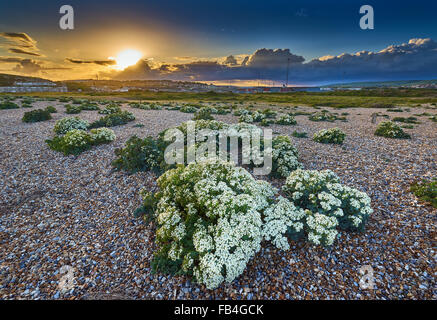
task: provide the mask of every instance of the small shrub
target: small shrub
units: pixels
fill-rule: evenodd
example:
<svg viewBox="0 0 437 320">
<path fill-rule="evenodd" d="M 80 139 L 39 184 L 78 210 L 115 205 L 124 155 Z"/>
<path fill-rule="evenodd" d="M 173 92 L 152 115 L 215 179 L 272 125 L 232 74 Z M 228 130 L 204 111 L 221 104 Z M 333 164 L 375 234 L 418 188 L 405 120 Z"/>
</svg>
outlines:
<svg viewBox="0 0 437 320">
<path fill-rule="evenodd" d="M 78 114 L 82 111 L 81 107 L 77 105 L 72 105 L 68 104 L 66 105 L 65 106 L 67 115 L 68 114 Z"/>
<path fill-rule="evenodd" d="M 417 198 L 418 198 L 422 201 L 427 202 L 432 206 L 437 209 L 437 179 L 435 178 L 430 181 L 422 180 L 422 182 L 417 182 L 412 184 L 410 188 L 411 192 L 413 192 Z"/>
<path fill-rule="evenodd" d="M 64 118 L 57 121 L 56 122 L 54 128 L 54 132 L 59 135 L 61 135 L 65 134 L 69 131 L 74 129 L 83 130 L 87 130 L 87 129 L 89 125 L 88 121 L 80 119 L 79 117 L 73 117 L 69 118 Z"/>
<path fill-rule="evenodd" d="M 283 115 L 281 115 L 277 121 L 274 123 L 281 125 L 296 125 L 297 123 L 294 117 L 294 116 L 287 114 Z"/>
<path fill-rule="evenodd" d="M 58 151 L 63 153 L 66 155 L 72 154 L 77 155 L 85 151 L 90 149 L 93 145 L 97 145 L 110 142 L 116 139 L 115 134 L 111 129 L 105 128 L 98 129 L 93 129 L 90 133 L 86 131 L 78 129 L 73 129 L 65 133 L 65 135 L 60 136 L 56 136 L 52 139 L 45 140 L 46 142 L 52 150 Z"/>
<path fill-rule="evenodd" d="M 402 117 L 394 117 L 391 121 L 404 123 L 411 124 L 419 124 L 416 117 L 406 117 L 408 118 Z"/>
<path fill-rule="evenodd" d="M 253 122 L 260 122 L 266 118 L 266 115 L 264 113 L 257 111 L 256 111 L 251 114 L 253 119 Z"/>
<path fill-rule="evenodd" d="M 180 112 L 187 113 L 194 113 L 199 109 L 193 106 L 184 106 L 180 108 Z"/>
<path fill-rule="evenodd" d="M 48 139 L 46 142 L 52 150 L 58 151 L 63 153 L 66 155 L 72 154 L 77 155 L 84 151 L 90 149 L 93 143 L 91 136 L 89 133 L 83 130 L 74 129 L 69 131 L 63 136 L 55 136 L 52 140 Z"/>
<path fill-rule="evenodd" d="M 275 177 L 288 177 L 291 172 L 297 169 L 302 168 L 302 164 L 298 160 L 299 155 L 298 151 L 291 141 L 289 137 L 285 136 L 278 136 L 272 139 L 272 170 L 271 175 Z"/>
<path fill-rule="evenodd" d="M 376 130 L 374 134 L 377 136 L 380 136 L 388 138 L 407 139 L 411 138 L 411 136 L 403 131 L 402 128 L 395 123 L 390 121 L 384 121 L 386 122 L 382 122 L 378 125 Z"/>
<path fill-rule="evenodd" d="M 95 103 L 84 103 L 79 107 L 83 110 L 89 111 L 93 111 L 100 110 L 99 106 Z"/>
<path fill-rule="evenodd" d="M 214 120 L 214 117 L 212 116 L 210 111 L 205 108 L 200 108 L 195 114 L 193 120 Z"/>
<path fill-rule="evenodd" d="M 329 143 L 332 144 L 342 144 L 344 140 L 346 135 L 341 129 L 337 128 L 332 128 L 330 129 L 323 129 L 314 134 L 313 139 L 314 141 L 327 144 Z"/>
<path fill-rule="evenodd" d="M 6 101 L 1 103 L 0 104 L 0 108 L 1 110 L 8 109 L 17 109 L 20 107 L 17 104 L 10 101 Z"/>
<path fill-rule="evenodd" d="M 54 107 L 52 106 L 48 106 L 44 109 L 50 113 L 57 113 L 57 109 Z"/>
<path fill-rule="evenodd" d="M 307 138 L 307 133 L 305 132 L 301 132 L 293 131 L 292 136 L 298 138 Z"/>
<path fill-rule="evenodd" d="M 136 136 L 133 136 L 127 140 L 124 148 L 118 148 L 114 151 L 117 157 L 111 164 L 117 169 L 120 170 L 122 169 L 130 173 L 134 173 L 140 171 L 152 171 L 158 173 L 162 173 L 167 167 L 167 166 L 164 160 L 164 151 L 167 144 L 160 139 L 156 140 L 151 137 L 141 139 Z"/>
<path fill-rule="evenodd" d="M 299 213 L 294 213 L 292 217 L 292 223 L 286 220 L 290 218 L 284 211 L 284 223 L 288 225 L 287 236 L 292 239 L 304 238 L 316 245 L 333 245 L 338 233 L 337 229 L 343 230 L 360 231 L 364 230 L 365 224 L 373 211 L 370 205 L 371 200 L 365 193 L 341 184 L 338 177 L 330 170 L 319 171 L 313 170 L 297 170 L 291 173 L 282 189 L 288 200 L 292 202 L 296 208 L 303 210 L 305 214 Z"/>
<path fill-rule="evenodd" d="M 273 119 L 277 116 L 277 112 L 273 110 L 270 109 L 266 109 L 261 112 L 266 118 Z"/>
<path fill-rule="evenodd" d="M 269 126 L 269 125 L 274 123 L 274 121 L 270 119 L 264 118 L 266 119 L 262 119 L 260 123 L 260 125 L 265 127 Z"/>
<path fill-rule="evenodd" d="M 239 118 L 239 122 L 244 123 L 253 123 L 254 121 L 253 117 L 252 115 L 247 113 L 248 114 L 241 114 Z"/>
<path fill-rule="evenodd" d="M 27 112 L 25 112 L 23 117 L 22 120 L 23 122 L 30 123 L 44 121 L 52 119 L 50 112 L 46 110 L 41 109 L 37 109 Z"/>
<path fill-rule="evenodd" d="M 131 121 L 134 121 L 135 119 L 134 115 L 132 113 L 125 111 L 121 111 L 123 112 L 109 114 L 92 123 L 91 122 L 90 128 L 109 127 L 117 126 L 119 125 L 123 125 Z"/>
<path fill-rule="evenodd" d="M 102 144 L 109 143 L 115 140 L 116 136 L 113 130 L 112 130 L 108 128 L 98 128 L 96 129 L 91 129 L 90 133 L 93 144 Z"/>
<path fill-rule="evenodd" d="M 98 112 L 100 114 L 104 114 L 108 115 L 113 114 L 117 114 L 122 112 L 121 107 L 115 104 L 110 104 L 103 109 Z"/>
<path fill-rule="evenodd" d="M 316 112 L 310 115 L 309 115 L 308 119 L 311 121 L 319 122 L 322 121 L 333 122 L 338 119 L 337 118 L 335 115 L 327 111 L 323 111 L 319 112 Z"/>
</svg>

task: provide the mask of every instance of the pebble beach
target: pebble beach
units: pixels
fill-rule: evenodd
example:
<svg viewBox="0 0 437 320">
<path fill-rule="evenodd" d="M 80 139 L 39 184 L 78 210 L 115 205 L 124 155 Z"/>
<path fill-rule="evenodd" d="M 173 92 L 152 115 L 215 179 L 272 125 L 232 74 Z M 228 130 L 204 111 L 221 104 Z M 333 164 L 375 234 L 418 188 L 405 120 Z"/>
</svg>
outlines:
<svg viewBox="0 0 437 320">
<path fill-rule="evenodd" d="M 311 122 L 306 115 L 296 116 L 297 126 L 270 125 L 275 134 L 288 135 L 296 146 L 305 169 L 332 170 L 340 177 L 342 183 L 366 192 L 371 198 L 374 211 L 363 233 L 343 232 L 331 248 L 318 247 L 305 242 L 290 242 L 290 251 L 281 251 L 266 243 L 248 265 L 244 273 L 233 282 L 212 290 L 191 281 L 190 277 L 153 274 L 150 265 L 156 247 L 154 243 L 154 225 L 135 218 L 132 213 L 141 203 L 139 192 L 143 187 L 152 191 L 156 189 L 156 175 L 144 171 L 130 175 L 122 171 L 114 171 L 111 162 L 115 159 L 114 150 L 121 147 L 133 134 L 141 137 L 156 136 L 163 130 L 191 119 L 194 115 L 177 111 L 134 109 L 125 104 L 121 108 L 134 113 L 136 121 L 112 128 L 117 137 L 114 142 L 98 146 L 77 156 L 66 156 L 50 149 L 44 141 L 52 137 L 55 121 L 68 116 L 62 103 L 37 101 L 32 109 L 54 106 L 57 110 L 52 120 L 34 123 L 24 123 L 20 120 L 27 109 L 0 110 L 0 299 L 377 299 L 437 299 L 437 245 L 437 209 L 417 199 L 409 189 L 410 184 L 424 178 L 429 179 L 437 175 L 437 124 L 426 117 L 419 117 L 420 124 L 406 130 L 413 138 L 406 141 L 373 136 L 377 123 L 371 123 L 372 113 L 383 110 L 360 108 L 341 109 L 349 114 L 346 122 Z M 310 139 L 317 130 L 338 127 L 347 134 L 343 145 L 320 144 Z M 59 288 L 63 265 L 71 267 L 74 282 L 71 290 L 63 293 Z M 102 116 L 95 111 L 82 111 L 78 116 L 91 122 Z M 374 276 L 374 289 L 359 286 L 363 276 Z M 238 123 L 238 117 L 230 115 L 214 115 L 215 120 Z M 399 115 L 405 117 L 431 111 L 423 108 L 413 108 Z M 290 136 L 294 130 L 308 133 L 308 138 L 297 138 Z M 284 182 L 276 180 L 272 183 L 278 187 Z M 315 111 L 311 108 L 300 107 L 302 111 Z M 362 274 L 363 267 L 372 273 Z"/>
</svg>

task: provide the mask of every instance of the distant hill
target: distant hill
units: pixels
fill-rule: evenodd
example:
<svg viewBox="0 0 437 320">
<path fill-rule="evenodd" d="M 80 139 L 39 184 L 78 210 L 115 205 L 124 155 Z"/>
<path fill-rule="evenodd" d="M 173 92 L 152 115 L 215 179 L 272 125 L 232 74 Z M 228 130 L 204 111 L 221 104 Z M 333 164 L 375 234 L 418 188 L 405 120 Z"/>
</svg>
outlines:
<svg viewBox="0 0 437 320">
<path fill-rule="evenodd" d="M 52 81 L 46 79 L 35 77 L 21 76 L 8 74 L 4 74 L 0 73 L 0 86 L 13 86 L 16 81 L 27 82 L 50 82 Z"/>
<path fill-rule="evenodd" d="M 413 87 L 417 86 L 422 88 L 431 87 L 437 87 L 437 79 L 435 80 L 414 80 L 392 81 L 386 81 L 364 82 L 343 83 L 321 86 L 327 89 L 327 87 L 332 88 L 351 88 L 358 87 L 362 88 L 381 87 Z"/>
</svg>

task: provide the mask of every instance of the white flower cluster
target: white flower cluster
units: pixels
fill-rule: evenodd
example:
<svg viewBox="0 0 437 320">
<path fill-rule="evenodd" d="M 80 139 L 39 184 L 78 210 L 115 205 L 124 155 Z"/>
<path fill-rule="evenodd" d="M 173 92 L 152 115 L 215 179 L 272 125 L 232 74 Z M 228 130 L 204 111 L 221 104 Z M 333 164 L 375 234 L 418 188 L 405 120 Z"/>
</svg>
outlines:
<svg viewBox="0 0 437 320">
<path fill-rule="evenodd" d="M 314 134 L 313 139 L 314 141 L 322 143 L 342 144 L 344 140 L 346 135 L 345 134 L 341 129 L 337 128 L 332 128 L 328 129 L 323 129 Z"/>
<path fill-rule="evenodd" d="M 115 140 L 116 136 L 113 130 L 105 127 L 101 127 L 103 128 L 92 129 L 90 132 L 92 141 L 96 143 L 107 143 L 111 142 Z"/>
<path fill-rule="evenodd" d="M 86 145 L 90 143 L 90 136 L 86 131 L 77 129 L 73 129 L 69 131 L 63 136 L 63 140 L 65 144 L 70 146 L 73 147 L 81 147 Z"/>
<path fill-rule="evenodd" d="M 284 125 L 295 125 L 297 123 L 294 117 L 294 116 L 287 114 L 283 114 L 277 119 L 275 123 L 277 124 Z"/>
<path fill-rule="evenodd" d="M 157 241 L 160 246 L 160 256 L 164 256 L 171 261 L 179 261 L 184 272 L 193 274 L 198 282 L 203 283 L 210 289 L 215 288 L 224 281 L 231 282 L 243 272 L 248 262 L 260 248 L 263 236 L 262 225 L 263 227 L 262 214 L 273 200 L 275 190 L 266 181 L 257 181 L 244 169 L 227 162 L 207 160 L 206 161 L 167 171 L 157 180 L 161 190 L 156 212 L 156 220 L 158 224 L 157 234 Z"/>
<path fill-rule="evenodd" d="M 212 120 L 197 120 L 195 123 L 195 135 L 197 136 L 200 130 L 205 129 L 211 130 L 210 135 L 218 138 L 219 136 L 236 137 L 242 141 L 251 141 L 250 148 L 243 148 L 242 153 L 244 157 L 253 161 L 253 157 L 258 153 L 252 139 L 256 135 L 260 137 L 260 143 L 263 144 L 263 130 L 255 125 L 253 124 L 243 122 L 235 124 L 228 124 L 220 121 Z M 292 171 L 302 167 L 302 164 L 298 160 L 298 152 L 292 143 L 289 137 L 285 136 L 278 136 L 272 139 L 272 174 L 279 177 L 287 177 Z M 182 131 L 186 138 L 188 122 L 185 122 L 176 128 Z M 219 153 L 219 148 L 217 144 L 216 152 Z M 199 146 L 196 143 L 196 148 Z"/>
<path fill-rule="evenodd" d="M 298 160 L 298 152 L 292 143 L 288 136 L 278 136 L 272 139 L 272 151 L 273 173 L 274 175 L 282 177 L 287 177 L 295 170 L 303 167 L 301 163 Z"/>
<path fill-rule="evenodd" d="M 65 134 L 72 129 L 87 130 L 87 129 L 89 125 L 88 121 L 80 119 L 79 117 L 73 117 L 67 118 L 69 117 L 58 120 L 55 124 L 54 129 L 55 133 L 60 135 Z"/>
<path fill-rule="evenodd" d="M 403 130 L 399 125 L 394 122 L 390 121 L 384 121 L 380 123 L 379 123 L 377 128 L 375 132 L 375 135 L 390 138 L 405 139 L 410 138 L 410 135 Z"/>
<path fill-rule="evenodd" d="M 253 123 L 254 121 L 254 119 L 252 115 L 248 113 L 244 113 L 246 114 L 241 114 L 239 118 L 239 122 L 244 123 Z"/>
<path fill-rule="evenodd" d="M 278 248 L 284 250 L 288 250 L 289 246 L 287 238 L 284 236 L 291 227 L 294 232 L 298 233 L 302 231 L 304 224 L 302 221 L 305 217 L 305 211 L 300 208 L 296 208 L 292 202 L 280 196 L 278 202 L 265 210 L 264 215 L 263 235 L 266 240 L 270 240 Z"/>
<path fill-rule="evenodd" d="M 283 187 L 283 191 L 294 204 L 298 208 L 305 210 L 306 219 L 300 220 L 305 224 L 304 228 L 308 236 L 308 240 L 315 244 L 331 245 L 334 241 L 337 235 L 336 227 L 345 230 L 362 230 L 366 221 L 373 211 L 370 205 L 371 200 L 366 193 L 357 190 L 339 183 L 339 178 L 330 170 L 319 171 L 313 170 L 302 170 L 298 169 L 290 174 Z M 284 218 L 284 224 L 288 222 Z"/>
</svg>

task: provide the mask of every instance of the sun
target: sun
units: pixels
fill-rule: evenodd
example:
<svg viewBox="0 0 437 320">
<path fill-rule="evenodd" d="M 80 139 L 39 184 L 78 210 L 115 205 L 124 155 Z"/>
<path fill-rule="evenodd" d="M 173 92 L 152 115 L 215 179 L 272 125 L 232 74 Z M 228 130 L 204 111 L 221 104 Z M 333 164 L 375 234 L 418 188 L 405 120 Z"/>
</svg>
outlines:
<svg viewBox="0 0 437 320">
<path fill-rule="evenodd" d="M 142 56 L 141 52 L 132 49 L 128 49 L 128 50 L 121 51 L 115 58 L 111 57 L 108 59 L 112 59 L 116 61 L 116 63 L 113 67 L 119 70 L 123 70 L 128 67 L 134 65 L 140 60 Z"/>
</svg>

